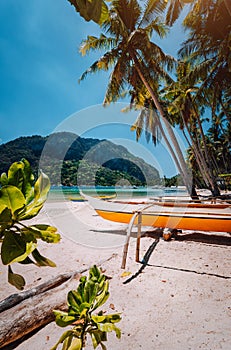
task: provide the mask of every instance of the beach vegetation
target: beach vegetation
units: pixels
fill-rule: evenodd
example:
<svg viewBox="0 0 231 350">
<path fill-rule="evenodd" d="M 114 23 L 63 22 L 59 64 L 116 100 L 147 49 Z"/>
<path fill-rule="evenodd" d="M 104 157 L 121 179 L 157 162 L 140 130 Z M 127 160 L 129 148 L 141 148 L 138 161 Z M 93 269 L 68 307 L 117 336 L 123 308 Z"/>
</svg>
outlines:
<svg viewBox="0 0 231 350">
<path fill-rule="evenodd" d="M 80 52 L 84 55 L 91 51 L 100 51 L 100 58 L 93 63 L 81 76 L 80 81 L 86 78 L 89 74 L 102 70 L 110 72 L 110 77 L 105 96 L 104 105 L 115 102 L 125 97 L 130 97 L 130 107 L 134 108 L 140 112 L 138 117 L 131 129 L 135 131 L 138 141 L 143 130 L 156 145 L 161 135 L 164 140 L 186 186 L 190 194 L 195 196 L 194 185 L 199 183 L 210 190 L 214 196 L 221 194 L 217 185 L 218 174 L 223 172 L 222 168 L 227 168 L 227 159 L 210 144 L 208 129 L 222 120 L 223 134 L 226 135 L 231 118 L 230 104 L 231 60 L 230 38 L 231 24 L 231 7 L 228 0 L 216 0 L 158 1 L 150 0 L 145 3 L 136 0 L 130 1 L 119 0 L 107 2 L 108 10 L 108 16 L 103 23 L 99 23 L 102 32 L 98 37 L 90 35 L 81 43 Z M 186 39 L 182 44 L 176 59 L 167 55 L 155 41 L 156 36 L 163 40 L 177 19 L 180 19 L 185 30 Z M 187 142 L 190 155 L 188 162 L 194 178 L 190 181 L 190 172 L 185 163 L 185 158 L 170 126 L 180 126 Z M 228 143 L 227 152 L 230 160 L 230 139 L 226 138 Z M 196 182 L 198 172 L 201 180 Z M 184 8 L 184 18 L 180 17 Z M 219 162 L 215 161 L 218 157 Z"/>
<path fill-rule="evenodd" d="M 111 332 L 115 332 L 117 338 L 121 338 L 121 331 L 116 325 L 121 319 L 120 313 L 106 314 L 103 310 L 95 311 L 105 304 L 109 297 L 109 283 L 107 278 L 98 267 L 95 265 L 89 269 L 89 276 L 83 276 L 80 278 L 80 282 L 76 290 L 69 291 L 67 298 L 68 312 L 54 310 L 56 324 L 61 327 L 72 326 L 68 330 L 63 333 L 59 340 L 51 350 L 56 350 L 62 343 L 62 350 L 72 350 L 70 349 L 80 350 L 85 348 L 88 334 L 91 338 L 93 347 L 95 349 L 99 346 L 101 346 L 102 350 L 106 350 L 105 342 L 107 341 L 107 333 Z"/>
<path fill-rule="evenodd" d="M 52 267 L 56 266 L 54 262 L 47 258 L 41 255 L 38 249 L 38 239 L 48 243 L 56 243 L 60 241 L 60 237 L 55 227 L 45 224 L 30 224 L 26 225 L 24 222 L 38 215 L 46 200 L 50 187 L 50 182 L 48 177 L 41 171 L 39 177 L 35 183 L 30 164 L 25 158 L 20 161 L 12 163 L 7 173 L 2 173 L 0 179 L 0 230 L 1 258 L 2 264 L 8 266 L 8 282 L 21 291 L 25 285 L 25 280 L 23 276 L 13 272 L 12 265 L 16 263 L 22 264 L 33 264 L 37 266 L 48 266 Z"/>
</svg>

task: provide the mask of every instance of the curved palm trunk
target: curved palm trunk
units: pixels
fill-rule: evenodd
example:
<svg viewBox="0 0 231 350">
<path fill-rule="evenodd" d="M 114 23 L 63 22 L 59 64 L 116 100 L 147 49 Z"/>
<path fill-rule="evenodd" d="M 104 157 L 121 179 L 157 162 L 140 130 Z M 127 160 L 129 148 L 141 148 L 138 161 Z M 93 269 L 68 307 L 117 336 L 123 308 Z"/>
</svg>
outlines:
<svg viewBox="0 0 231 350">
<path fill-rule="evenodd" d="M 192 150 L 198 166 L 201 173 L 202 177 L 204 181 L 207 186 L 212 188 L 213 184 L 208 174 L 209 174 L 209 171 L 207 165 L 203 156 L 200 150 L 200 149 L 192 136 L 190 130 L 183 113 L 181 111 L 181 116 L 185 127 L 187 131 L 191 141 L 191 144 L 188 139 L 188 143 Z"/>
<path fill-rule="evenodd" d="M 176 151 L 176 154 L 174 151 L 172 147 L 167 138 L 162 126 L 160 127 L 162 132 L 162 134 L 176 165 L 183 179 L 185 185 L 189 194 L 193 197 L 195 196 L 195 191 L 193 190 L 192 192 L 192 185 L 184 157 L 183 156 L 182 152 L 175 135 L 171 127 L 167 121 L 165 117 L 163 109 L 159 102 L 157 95 L 155 93 L 147 81 L 142 72 L 140 66 L 139 62 L 137 58 L 133 53 L 132 55 L 131 55 L 134 61 L 135 65 L 135 67 L 142 81 L 149 92 L 157 109 L 158 110 L 163 121 L 172 143 Z"/>
<path fill-rule="evenodd" d="M 211 186 L 211 190 L 213 195 L 215 196 L 219 196 L 220 194 L 220 192 L 214 175 L 212 169 L 211 161 L 211 157 L 209 155 L 204 132 L 202 126 L 201 121 L 193 102 L 190 94 L 188 94 L 188 97 L 191 104 L 195 113 L 199 128 L 201 135 L 204 148 L 205 156 L 205 161 L 203 156 L 201 157 L 203 162 L 203 166 L 205 166 L 206 174 L 209 179 L 209 182 Z"/>
</svg>

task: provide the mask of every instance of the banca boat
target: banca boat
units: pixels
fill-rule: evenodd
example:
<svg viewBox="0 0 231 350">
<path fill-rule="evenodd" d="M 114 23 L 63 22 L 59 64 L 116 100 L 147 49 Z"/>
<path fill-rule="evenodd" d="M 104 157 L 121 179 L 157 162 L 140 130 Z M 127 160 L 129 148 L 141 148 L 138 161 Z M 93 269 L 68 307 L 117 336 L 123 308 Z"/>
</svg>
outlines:
<svg viewBox="0 0 231 350">
<path fill-rule="evenodd" d="M 187 203 L 173 202 L 149 202 L 137 203 L 122 201 L 103 201 L 99 199 L 84 195 L 83 196 L 87 199 L 90 204 L 101 217 L 107 220 L 122 223 L 129 224 L 135 213 L 141 213 L 142 217 L 142 226 L 150 226 L 163 228 L 176 229 L 221 232 L 231 232 L 231 206 L 227 204 L 195 203 L 191 202 Z M 134 225 L 138 224 L 138 215 L 135 220 Z"/>
</svg>

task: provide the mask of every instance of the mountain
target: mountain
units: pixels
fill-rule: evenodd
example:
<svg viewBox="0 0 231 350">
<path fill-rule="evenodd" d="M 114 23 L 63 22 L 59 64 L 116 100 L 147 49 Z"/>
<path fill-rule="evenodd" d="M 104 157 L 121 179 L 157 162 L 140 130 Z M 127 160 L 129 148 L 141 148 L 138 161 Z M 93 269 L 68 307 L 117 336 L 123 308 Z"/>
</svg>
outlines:
<svg viewBox="0 0 231 350">
<path fill-rule="evenodd" d="M 38 173 L 38 169 L 42 169 L 50 178 L 52 184 L 77 185 L 105 185 L 109 186 L 129 184 L 134 186 L 147 185 L 155 185 L 160 183 L 159 173 L 156 169 L 140 158 L 133 155 L 124 147 L 113 143 L 107 140 L 103 140 L 79 137 L 75 134 L 67 132 L 60 132 L 44 137 L 37 135 L 26 137 L 21 137 L 0 146 L 1 161 L 0 164 L 0 173 L 7 171 L 11 163 L 19 160 L 25 157 L 30 163 L 36 177 Z"/>
</svg>

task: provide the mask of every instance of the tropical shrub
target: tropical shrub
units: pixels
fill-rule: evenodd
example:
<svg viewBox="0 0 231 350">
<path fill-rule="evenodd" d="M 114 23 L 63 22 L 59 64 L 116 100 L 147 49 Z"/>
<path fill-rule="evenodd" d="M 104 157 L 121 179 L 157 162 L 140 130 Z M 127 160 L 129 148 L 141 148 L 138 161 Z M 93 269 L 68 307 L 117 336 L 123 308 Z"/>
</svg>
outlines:
<svg viewBox="0 0 231 350">
<path fill-rule="evenodd" d="M 50 187 L 50 182 L 48 177 L 41 171 L 39 177 L 33 186 L 34 179 L 30 164 L 26 159 L 13 163 L 10 167 L 7 174 L 2 172 L 0 179 L 0 231 L 1 253 L 1 260 L 4 265 L 8 265 L 8 282 L 20 290 L 24 288 L 25 284 L 24 277 L 13 272 L 11 264 L 15 263 L 26 264 L 32 263 L 38 266 L 48 266 L 55 267 L 55 263 L 40 254 L 37 248 L 37 244 L 39 239 L 48 243 L 56 243 L 60 241 L 60 237 L 55 227 L 44 224 L 25 225 L 23 221 L 33 218 L 40 212 L 47 198 Z"/>
<path fill-rule="evenodd" d="M 111 314 L 105 314 L 102 310 L 95 314 L 92 313 L 105 303 L 109 296 L 109 283 L 105 276 L 95 264 L 89 271 L 89 277 L 84 276 L 80 278 L 80 282 L 78 288 L 69 292 L 67 297 L 68 311 L 66 312 L 55 310 L 54 311 L 56 318 L 56 324 L 61 327 L 65 327 L 71 325 L 72 329 L 65 331 L 55 346 L 50 350 L 56 350 L 60 343 L 62 345 L 62 350 L 80 350 L 85 348 L 87 339 L 87 334 L 91 335 L 92 342 L 94 349 L 100 345 L 103 350 L 106 350 L 106 346 L 103 342 L 107 340 L 107 333 L 114 331 L 119 339 L 121 335 L 120 329 L 114 325 L 122 319 L 119 313 Z"/>
</svg>

